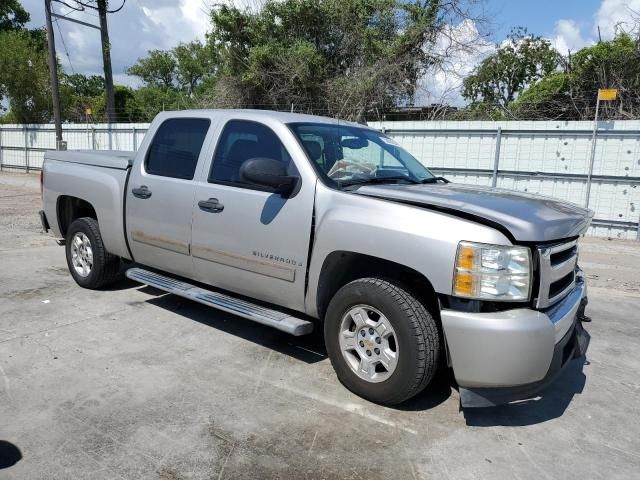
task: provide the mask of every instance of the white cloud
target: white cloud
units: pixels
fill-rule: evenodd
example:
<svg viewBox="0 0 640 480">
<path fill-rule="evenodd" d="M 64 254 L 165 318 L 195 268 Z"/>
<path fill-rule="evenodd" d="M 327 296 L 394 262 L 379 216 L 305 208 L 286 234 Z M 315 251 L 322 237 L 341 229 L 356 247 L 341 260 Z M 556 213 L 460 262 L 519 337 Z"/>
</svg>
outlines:
<svg viewBox="0 0 640 480">
<path fill-rule="evenodd" d="M 561 54 L 566 55 L 569 51 L 574 52 L 592 43 L 590 40 L 583 37 L 579 26 L 574 20 L 562 19 L 556 22 L 555 27 L 554 36 L 552 39 L 552 44 Z"/>
<path fill-rule="evenodd" d="M 496 46 L 481 35 L 475 23 L 470 20 L 466 20 L 457 25 L 449 25 L 438 39 L 435 52 L 442 61 L 439 65 L 429 70 L 419 83 L 416 101 L 416 105 L 447 104 L 460 106 L 465 103 L 461 95 L 462 80 L 485 58 L 496 50 Z"/>
<path fill-rule="evenodd" d="M 593 31 L 595 37 L 599 25 L 603 39 L 612 39 L 618 31 L 630 31 L 638 27 L 638 19 L 640 16 L 640 0 L 603 0 L 601 5 L 595 16 Z"/>
<path fill-rule="evenodd" d="M 179 43 L 199 39 L 203 42 L 209 25 L 209 6 L 212 0 L 128 0 L 121 11 L 108 15 L 109 33 L 112 47 L 111 54 L 114 78 L 118 84 L 138 85 L 139 81 L 134 77 L 128 77 L 124 71 L 139 58 L 145 56 L 149 49 L 170 49 Z M 53 23 L 57 52 L 65 71 L 89 74 L 102 74 L 102 58 L 99 31 L 63 20 L 59 20 Z M 54 12 L 98 26 L 97 12 L 88 9 L 84 12 L 74 12 L 60 3 L 53 2 Z M 31 28 L 44 26 L 44 8 L 41 0 L 23 0 L 23 5 L 31 15 Z"/>
<path fill-rule="evenodd" d="M 583 34 L 583 28 L 572 19 L 561 19 L 556 22 L 552 42 L 555 47 L 560 53 L 565 54 L 570 50 L 574 52 L 586 46 L 594 44 L 598 39 L 598 26 L 603 40 L 610 40 L 618 33 L 622 31 L 630 32 L 639 28 L 640 20 L 640 0 L 603 0 L 599 8 L 593 17 L 593 24 L 587 29 L 587 33 Z"/>
</svg>

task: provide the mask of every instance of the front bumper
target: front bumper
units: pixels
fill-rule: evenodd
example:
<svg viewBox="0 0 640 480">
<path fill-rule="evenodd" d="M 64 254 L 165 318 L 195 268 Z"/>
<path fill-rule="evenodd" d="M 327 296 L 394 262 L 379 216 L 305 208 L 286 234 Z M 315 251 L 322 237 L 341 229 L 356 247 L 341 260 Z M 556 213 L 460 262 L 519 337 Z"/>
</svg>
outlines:
<svg viewBox="0 0 640 480">
<path fill-rule="evenodd" d="M 546 311 L 538 311 L 530 309 L 516 309 L 492 313 L 472 313 L 445 309 L 441 311 L 442 323 L 454 376 L 460 387 L 460 399 L 463 407 L 480 407 L 497 405 L 532 397 L 555 379 L 572 358 L 583 355 L 588 345 L 589 337 L 582 327 L 581 321 L 587 301 L 587 288 L 580 276 L 575 288 L 561 301 Z"/>
</svg>

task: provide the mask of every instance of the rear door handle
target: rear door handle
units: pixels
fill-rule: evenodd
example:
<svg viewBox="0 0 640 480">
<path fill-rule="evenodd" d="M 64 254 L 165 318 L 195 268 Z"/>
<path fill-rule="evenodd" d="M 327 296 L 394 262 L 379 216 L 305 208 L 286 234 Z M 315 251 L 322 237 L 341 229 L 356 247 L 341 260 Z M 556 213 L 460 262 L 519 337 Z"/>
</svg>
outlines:
<svg viewBox="0 0 640 480">
<path fill-rule="evenodd" d="M 224 211 L 224 205 L 220 203 L 217 198 L 209 198 L 211 199 L 199 201 L 198 204 L 199 208 L 204 211 L 210 213 L 218 213 Z"/>
<path fill-rule="evenodd" d="M 132 193 L 135 197 L 143 199 L 147 199 L 151 197 L 152 193 L 145 184 L 141 186 L 137 188 L 132 188 Z"/>
</svg>

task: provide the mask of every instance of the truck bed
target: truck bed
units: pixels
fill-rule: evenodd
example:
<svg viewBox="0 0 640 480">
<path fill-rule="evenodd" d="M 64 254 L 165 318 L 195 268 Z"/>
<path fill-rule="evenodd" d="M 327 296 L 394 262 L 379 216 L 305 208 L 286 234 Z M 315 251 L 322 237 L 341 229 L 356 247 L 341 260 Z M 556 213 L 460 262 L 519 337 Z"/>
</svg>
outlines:
<svg viewBox="0 0 640 480">
<path fill-rule="evenodd" d="M 134 152 L 119 151 L 72 150 L 74 151 L 46 151 L 43 167 L 43 208 L 55 237 L 63 238 L 65 233 L 60 225 L 58 215 L 60 202 L 70 198 L 87 202 L 95 211 L 107 251 L 123 258 L 130 258 L 125 239 L 124 222 L 124 199 L 125 187 L 135 154 Z"/>
<path fill-rule="evenodd" d="M 121 170 L 125 170 L 131 166 L 136 152 L 128 151 L 119 151 L 113 150 L 109 151 L 83 150 L 74 150 L 72 151 L 51 151 L 46 153 L 46 158 L 63 162 L 81 164 Z"/>
</svg>

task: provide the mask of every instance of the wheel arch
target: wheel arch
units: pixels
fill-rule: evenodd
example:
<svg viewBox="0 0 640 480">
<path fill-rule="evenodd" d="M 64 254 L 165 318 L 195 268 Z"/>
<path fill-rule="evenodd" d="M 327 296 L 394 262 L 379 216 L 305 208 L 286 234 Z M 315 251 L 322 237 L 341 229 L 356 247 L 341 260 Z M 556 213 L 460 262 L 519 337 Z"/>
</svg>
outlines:
<svg viewBox="0 0 640 480">
<path fill-rule="evenodd" d="M 396 282 L 407 289 L 422 302 L 436 318 L 440 322 L 438 297 L 432 284 L 426 276 L 411 267 L 378 257 L 349 251 L 334 251 L 327 256 L 323 262 L 318 282 L 316 297 L 316 306 L 320 320 L 324 317 L 330 300 L 341 287 L 354 280 L 366 277 L 377 277 Z"/>
<path fill-rule="evenodd" d="M 89 217 L 98 221 L 98 217 L 95 209 L 91 203 L 78 197 L 66 195 L 62 195 L 58 197 L 57 202 L 56 209 L 59 229 L 62 236 L 65 237 L 69 227 L 76 219 L 84 217 Z"/>
</svg>

